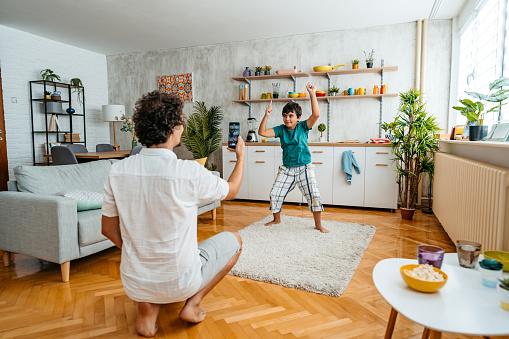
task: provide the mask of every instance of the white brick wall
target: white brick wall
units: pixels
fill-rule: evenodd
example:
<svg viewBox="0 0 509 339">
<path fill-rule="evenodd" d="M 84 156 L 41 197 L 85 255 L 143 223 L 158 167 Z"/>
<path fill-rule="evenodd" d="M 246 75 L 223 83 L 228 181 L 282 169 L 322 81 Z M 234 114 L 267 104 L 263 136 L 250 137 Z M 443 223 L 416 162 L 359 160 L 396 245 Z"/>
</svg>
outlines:
<svg viewBox="0 0 509 339">
<path fill-rule="evenodd" d="M 39 73 L 42 69 L 49 68 L 61 76 L 63 82 L 68 82 L 70 78 L 78 77 L 83 81 L 85 89 L 87 146 L 91 152 L 97 143 L 110 143 L 108 124 L 102 121 L 101 105 L 108 104 L 107 64 L 105 55 L 100 54 L 17 30 L 0 25 L 0 64 L 2 71 L 2 80 L 9 172 L 12 179 L 12 169 L 16 166 L 23 164 L 32 165 L 32 143 L 31 134 L 29 81 L 41 79 Z M 41 154 L 42 145 L 46 140 L 42 135 L 36 138 L 36 150 Z M 74 118 L 73 122 L 83 122 L 79 118 Z M 61 118 L 63 123 L 69 118 Z M 44 125 L 40 124 L 41 130 Z"/>
</svg>

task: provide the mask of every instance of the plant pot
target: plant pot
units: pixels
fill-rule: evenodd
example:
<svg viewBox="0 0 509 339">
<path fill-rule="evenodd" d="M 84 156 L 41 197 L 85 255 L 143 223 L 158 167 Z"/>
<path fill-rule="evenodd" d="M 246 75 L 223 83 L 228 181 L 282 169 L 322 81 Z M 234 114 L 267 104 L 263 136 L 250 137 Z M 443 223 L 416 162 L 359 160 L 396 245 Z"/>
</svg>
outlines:
<svg viewBox="0 0 509 339">
<path fill-rule="evenodd" d="M 260 76 L 261 75 L 261 71 L 255 71 L 255 76 Z"/>
<path fill-rule="evenodd" d="M 366 62 L 366 67 L 369 68 L 373 68 L 373 62 Z"/>
<path fill-rule="evenodd" d="M 358 63 L 356 64 L 352 64 L 352 69 L 358 69 L 359 68 L 359 64 Z"/>
<path fill-rule="evenodd" d="M 270 75 L 272 73 L 269 71 L 264 71 L 265 76 L 266 75 Z"/>
<path fill-rule="evenodd" d="M 499 297 L 500 303 L 500 307 L 506 311 L 508 311 L 509 313 L 509 290 L 502 288 L 499 283 L 497 286 L 497 290 Z"/>
<path fill-rule="evenodd" d="M 412 220 L 414 215 L 415 209 L 400 208 L 400 211 L 402 219 L 407 220 Z"/>
<path fill-rule="evenodd" d="M 207 157 L 203 157 L 205 158 L 195 159 L 200 165 L 205 166 L 206 162 L 208 158 Z"/>
<path fill-rule="evenodd" d="M 477 141 L 481 140 L 487 136 L 488 132 L 488 126 L 469 126 L 469 140 L 472 141 Z"/>
<path fill-rule="evenodd" d="M 337 94 L 337 92 L 332 92 L 328 94 L 330 95 L 328 96 L 336 96 Z"/>
</svg>

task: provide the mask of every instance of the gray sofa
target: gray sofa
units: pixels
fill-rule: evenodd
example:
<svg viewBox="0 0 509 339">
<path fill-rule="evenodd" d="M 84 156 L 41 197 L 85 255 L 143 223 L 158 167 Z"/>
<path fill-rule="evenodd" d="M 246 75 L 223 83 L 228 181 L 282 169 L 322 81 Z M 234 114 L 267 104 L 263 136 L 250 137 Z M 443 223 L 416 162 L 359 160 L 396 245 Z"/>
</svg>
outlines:
<svg viewBox="0 0 509 339">
<path fill-rule="evenodd" d="M 76 200 L 55 194 L 76 190 L 92 191 L 102 193 L 105 179 L 109 172 L 112 162 L 108 160 L 101 160 L 75 165 L 53 166 L 48 167 L 36 166 L 19 166 L 14 169 L 16 181 L 9 182 L 9 191 L 0 192 L 0 248 L 3 252 L 3 261 L 5 266 L 9 266 L 9 253 L 20 253 L 56 263 L 61 265 L 62 281 L 69 281 L 70 260 L 81 258 L 113 246 L 113 243 L 104 237 L 101 232 L 101 209 L 78 212 Z M 198 214 L 212 210 L 212 217 L 215 218 L 215 209 L 220 206 L 220 201 L 214 201 L 198 208 Z"/>
</svg>

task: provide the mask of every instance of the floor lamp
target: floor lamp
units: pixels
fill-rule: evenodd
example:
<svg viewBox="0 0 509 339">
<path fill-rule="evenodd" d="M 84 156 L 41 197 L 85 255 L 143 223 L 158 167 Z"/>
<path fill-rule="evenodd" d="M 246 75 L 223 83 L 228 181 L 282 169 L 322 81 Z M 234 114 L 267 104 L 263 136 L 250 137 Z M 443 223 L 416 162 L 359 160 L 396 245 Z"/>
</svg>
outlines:
<svg viewBox="0 0 509 339">
<path fill-rule="evenodd" d="M 106 122 L 112 122 L 113 128 L 114 145 L 113 145 L 115 150 L 117 151 L 121 148 L 119 144 L 117 144 L 116 135 L 116 128 L 115 123 L 121 121 L 122 116 L 125 114 L 125 106 L 123 105 L 103 105 L 102 107 L 103 119 Z"/>
</svg>

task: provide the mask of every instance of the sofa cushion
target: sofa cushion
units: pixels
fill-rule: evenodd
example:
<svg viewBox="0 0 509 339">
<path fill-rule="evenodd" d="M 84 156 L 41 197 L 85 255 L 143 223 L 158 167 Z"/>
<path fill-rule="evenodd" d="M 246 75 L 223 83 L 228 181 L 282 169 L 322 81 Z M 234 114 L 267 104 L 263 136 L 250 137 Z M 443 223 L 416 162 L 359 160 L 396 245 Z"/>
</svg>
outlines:
<svg viewBox="0 0 509 339">
<path fill-rule="evenodd" d="M 96 243 L 107 239 L 103 236 L 101 232 L 101 210 L 91 210 L 89 211 L 78 212 L 78 233 L 79 243 L 80 247 L 85 246 Z"/>
<path fill-rule="evenodd" d="M 63 192 L 59 194 L 65 197 L 70 198 L 75 200 L 77 204 L 77 211 L 84 211 L 98 209 L 102 208 L 103 198 L 103 194 L 98 192 L 86 191 L 71 191 L 69 192 Z"/>
<path fill-rule="evenodd" d="M 109 173 L 111 166 L 111 162 L 107 160 L 101 161 L 94 161 L 86 163 L 73 165 L 49 166 L 28 166 L 24 165 L 14 168 L 14 173 L 19 191 L 42 194 L 49 194 L 53 195 L 61 192 L 65 192 L 77 190 L 103 193 L 104 183 Z"/>
</svg>

